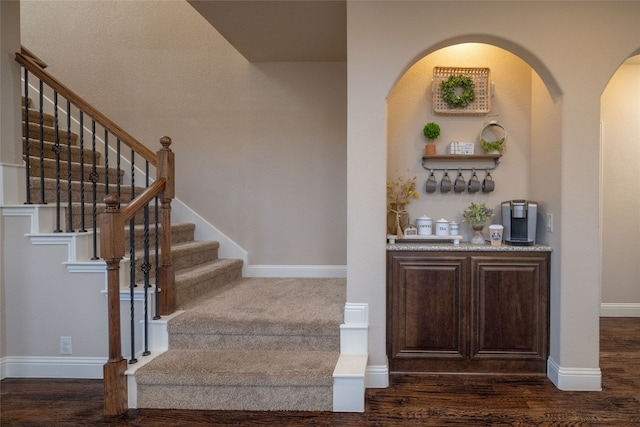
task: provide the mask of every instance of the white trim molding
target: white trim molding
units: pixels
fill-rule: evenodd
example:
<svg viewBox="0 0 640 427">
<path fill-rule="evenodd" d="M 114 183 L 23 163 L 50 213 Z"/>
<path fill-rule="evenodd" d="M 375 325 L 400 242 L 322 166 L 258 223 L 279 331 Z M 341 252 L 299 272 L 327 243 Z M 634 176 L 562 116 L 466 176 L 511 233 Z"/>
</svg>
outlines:
<svg viewBox="0 0 640 427">
<path fill-rule="evenodd" d="M 103 365 L 107 362 L 107 358 L 101 357 L 68 357 L 16 356 L 6 356 L 0 362 L 1 366 L 2 378 L 67 378 L 90 379 L 103 379 Z"/>
<path fill-rule="evenodd" d="M 640 303 L 601 303 L 600 316 L 603 317 L 640 317 Z"/>
<path fill-rule="evenodd" d="M 333 412 L 364 412 L 365 404 L 365 388 L 368 357 L 368 303 L 346 303 L 344 310 L 345 323 L 340 326 L 340 355 L 333 373 Z"/>
<path fill-rule="evenodd" d="M 389 372 L 388 363 L 385 365 L 371 365 L 367 366 L 365 384 L 366 388 L 385 388 L 389 386 Z"/>
<path fill-rule="evenodd" d="M 568 368 L 559 366 L 550 356 L 547 363 L 547 375 L 557 388 L 564 391 L 602 391 L 602 374 L 600 368 Z"/>
</svg>

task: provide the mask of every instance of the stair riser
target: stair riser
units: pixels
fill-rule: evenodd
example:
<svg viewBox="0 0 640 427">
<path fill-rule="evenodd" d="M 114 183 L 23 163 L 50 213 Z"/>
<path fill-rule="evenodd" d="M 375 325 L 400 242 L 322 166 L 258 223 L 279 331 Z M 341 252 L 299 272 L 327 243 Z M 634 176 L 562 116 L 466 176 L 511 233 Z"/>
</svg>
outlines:
<svg viewBox="0 0 640 427">
<path fill-rule="evenodd" d="M 65 144 L 70 140 L 72 145 L 78 145 L 79 136 L 74 133 L 70 133 L 65 130 L 58 129 L 57 138 L 60 144 Z M 28 126 L 28 137 L 31 139 L 35 139 L 39 141 L 41 137 L 41 126 L 37 123 L 32 123 L 30 122 Z M 56 135 L 55 128 L 47 126 L 42 126 L 42 137 L 43 141 L 56 142 Z M 91 135 L 85 135 L 85 145 L 91 143 Z M 25 137 L 25 131 L 23 122 L 23 137 Z"/>
<path fill-rule="evenodd" d="M 333 386 L 285 386 L 281 387 L 265 386 L 253 386 L 249 387 L 235 386 L 217 386 L 195 387 L 162 384 L 158 385 L 137 384 L 138 395 L 137 408 L 169 408 L 195 410 L 231 410 L 254 411 L 331 411 L 333 407 Z M 194 393 L 199 397 L 194 400 Z"/>
<path fill-rule="evenodd" d="M 75 181 L 80 181 L 82 177 L 84 182 L 89 182 L 89 178 L 94 166 L 85 164 L 84 169 L 82 169 L 78 163 L 72 163 L 71 172 L 71 179 Z M 56 162 L 51 159 L 43 159 L 44 169 L 44 177 L 55 179 L 57 174 L 57 169 Z M 39 158 L 30 157 L 29 162 L 29 175 L 33 177 L 37 177 L 41 176 L 41 162 Z M 102 166 L 96 166 L 97 182 L 101 183 L 105 183 L 105 168 Z M 68 179 L 68 166 L 66 162 L 60 162 L 59 168 L 60 172 L 60 179 Z M 110 183 L 115 183 L 117 176 L 117 170 L 110 168 L 109 171 L 109 179 Z M 121 179 L 124 174 L 121 170 Z M 84 175 L 80 172 L 84 170 Z"/>
<path fill-rule="evenodd" d="M 171 349 L 182 349 L 193 350 L 197 349 L 226 350 L 285 350 L 293 348 L 299 351 L 340 351 L 340 336 L 279 335 L 275 336 L 264 335 L 258 336 L 236 335 L 183 334 L 172 333 L 170 336 L 170 341 L 169 345 Z"/>
<path fill-rule="evenodd" d="M 29 141 L 29 157 L 40 157 L 41 153 L 41 145 L 39 140 L 30 138 Z M 56 159 L 56 155 L 53 149 L 54 147 L 54 143 L 45 141 L 43 145 L 44 150 L 43 155 L 44 158 L 52 159 Z M 71 161 L 74 162 L 79 163 L 81 158 L 81 151 L 79 147 L 71 145 Z M 61 161 L 67 162 L 69 158 L 68 147 L 65 140 L 64 144 L 61 141 L 60 158 Z M 84 149 L 84 162 L 88 164 L 92 164 L 93 156 L 91 151 Z M 96 151 L 96 159 L 99 164 L 101 163 L 102 153 Z M 23 152 L 26 156 L 26 141 L 23 137 Z"/>
</svg>

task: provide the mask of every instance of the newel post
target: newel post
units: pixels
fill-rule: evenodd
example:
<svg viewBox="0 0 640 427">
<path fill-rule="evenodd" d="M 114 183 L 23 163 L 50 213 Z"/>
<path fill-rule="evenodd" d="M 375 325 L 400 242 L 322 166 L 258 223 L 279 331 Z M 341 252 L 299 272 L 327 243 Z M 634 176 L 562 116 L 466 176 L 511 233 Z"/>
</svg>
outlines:
<svg viewBox="0 0 640 427">
<path fill-rule="evenodd" d="M 158 279 L 160 290 L 160 315 L 167 315 L 173 313 L 176 308 L 175 274 L 173 269 L 171 253 L 171 204 L 172 200 L 175 196 L 175 154 L 170 150 L 171 138 L 164 136 L 159 140 L 163 148 L 157 152 L 158 157 L 157 176 L 165 178 L 166 181 L 164 191 L 160 194 L 161 208 L 162 239 L 161 240 L 161 263 L 158 273 Z"/>
<path fill-rule="evenodd" d="M 103 367 L 104 383 L 104 412 L 108 417 L 124 413 L 128 407 L 127 385 L 125 373 L 127 365 L 126 360 L 122 357 L 121 342 L 120 315 L 120 291 L 119 274 L 120 262 L 125 253 L 124 240 L 124 226 L 122 214 L 118 208 L 118 197 L 112 193 L 103 198 L 107 206 L 105 211 L 100 218 L 100 252 L 107 265 L 108 332 L 109 336 L 108 360 Z"/>
</svg>

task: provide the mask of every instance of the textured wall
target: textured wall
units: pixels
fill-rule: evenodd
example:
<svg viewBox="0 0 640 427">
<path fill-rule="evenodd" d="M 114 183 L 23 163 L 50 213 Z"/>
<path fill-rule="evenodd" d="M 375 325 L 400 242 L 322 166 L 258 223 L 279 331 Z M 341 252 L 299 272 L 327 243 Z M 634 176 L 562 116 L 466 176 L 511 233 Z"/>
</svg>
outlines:
<svg viewBox="0 0 640 427">
<path fill-rule="evenodd" d="M 342 63 L 249 63 L 239 54 L 185 1 L 154 2 L 72 1 L 22 1 L 22 42 L 49 64 L 49 71 L 152 149 L 159 148 L 158 138 L 163 135 L 171 135 L 176 156 L 177 197 L 249 252 L 249 264 L 272 265 L 345 265 L 346 258 L 346 65 Z"/>
</svg>

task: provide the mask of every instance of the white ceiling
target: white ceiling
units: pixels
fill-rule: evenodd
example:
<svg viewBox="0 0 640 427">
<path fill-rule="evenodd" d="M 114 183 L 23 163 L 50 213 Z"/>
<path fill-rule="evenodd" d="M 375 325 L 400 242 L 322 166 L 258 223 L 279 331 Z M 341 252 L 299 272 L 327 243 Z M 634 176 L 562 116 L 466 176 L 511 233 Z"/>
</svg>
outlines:
<svg viewBox="0 0 640 427">
<path fill-rule="evenodd" d="M 246 58 L 252 62 L 279 61 L 346 61 L 346 0 L 329 0 L 325 1 L 307 0 L 188 0 L 191 5 Z"/>
</svg>

